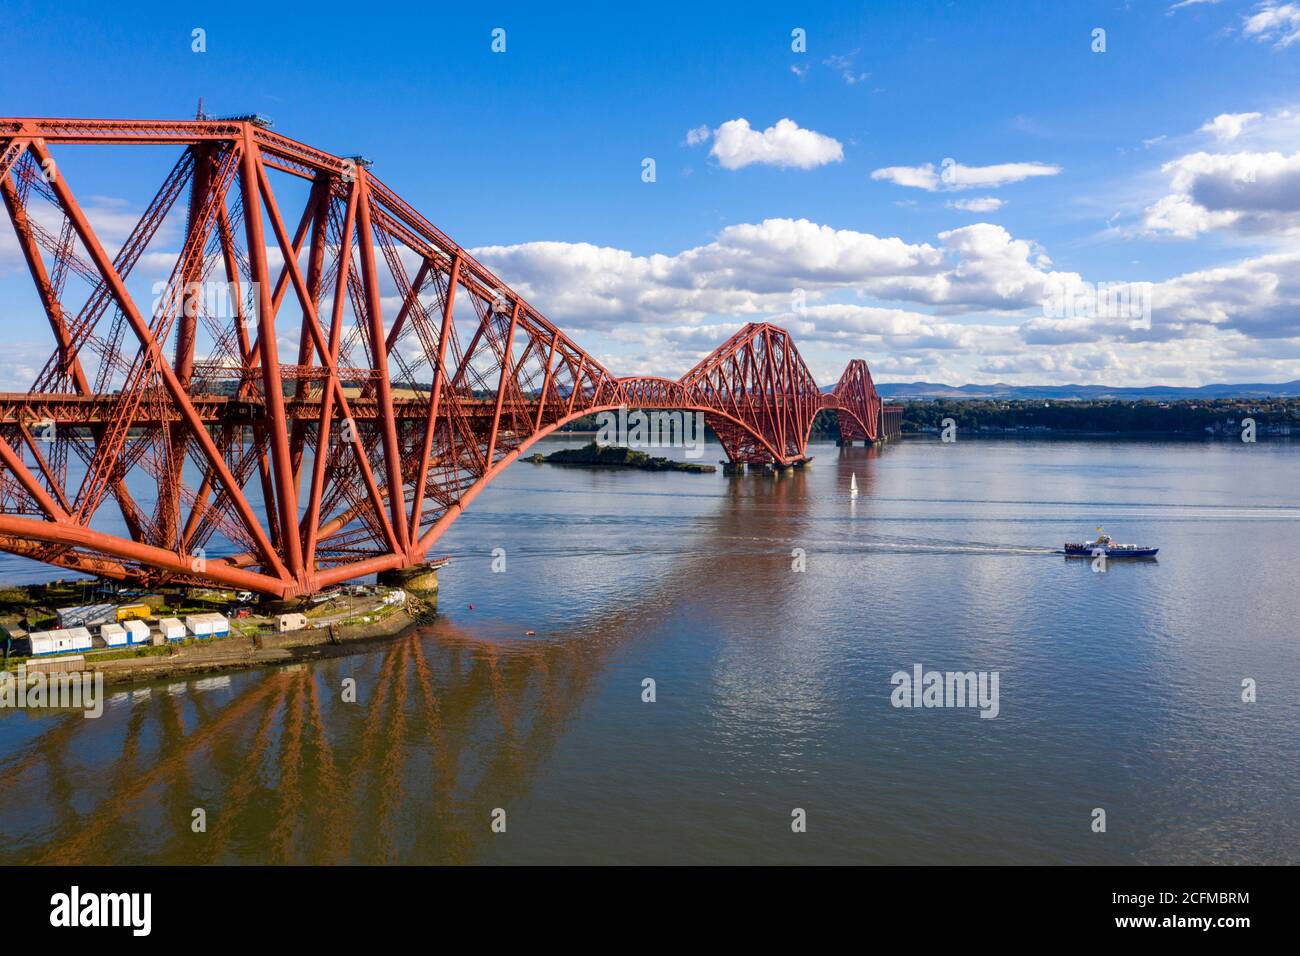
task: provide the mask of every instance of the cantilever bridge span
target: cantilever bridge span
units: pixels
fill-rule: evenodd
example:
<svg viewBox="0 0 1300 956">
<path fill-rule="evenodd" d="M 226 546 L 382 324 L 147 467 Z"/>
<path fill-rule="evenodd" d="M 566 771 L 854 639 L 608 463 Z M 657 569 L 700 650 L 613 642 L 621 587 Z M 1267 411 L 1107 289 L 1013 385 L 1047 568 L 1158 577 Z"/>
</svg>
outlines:
<svg viewBox="0 0 1300 956">
<path fill-rule="evenodd" d="M 812 421 L 823 408 L 837 410 L 843 439 L 873 441 L 897 432 L 897 410 L 882 406 L 865 361 L 852 360 L 834 390 L 821 392 L 786 330 L 764 322 L 747 325 L 678 380 L 617 377 L 374 176 L 364 160 L 337 157 L 274 133 L 259 117 L 175 122 L 0 118 L 0 194 L 34 291 L 29 303 L 6 303 L 7 328 L 48 329 L 49 354 L 28 392 L 0 394 L 0 549 L 78 571 L 151 586 L 164 581 L 235 586 L 283 598 L 301 595 L 362 575 L 419 565 L 446 528 L 490 481 L 540 437 L 583 415 L 626 407 L 702 410 L 733 463 L 789 465 L 805 461 Z M 147 178 L 146 153 L 162 179 L 138 220 L 123 226 L 120 213 L 79 199 L 74 185 L 90 166 L 119 165 L 123 184 Z"/>
</svg>

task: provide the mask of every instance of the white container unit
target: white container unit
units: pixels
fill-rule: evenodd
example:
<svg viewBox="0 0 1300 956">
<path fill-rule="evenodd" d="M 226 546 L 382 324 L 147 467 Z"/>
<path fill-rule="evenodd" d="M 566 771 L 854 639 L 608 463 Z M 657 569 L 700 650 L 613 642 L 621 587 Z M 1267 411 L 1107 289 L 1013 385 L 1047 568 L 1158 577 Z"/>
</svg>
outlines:
<svg viewBox="0 0 1300 956">
<path fill-rule="evenodd" d="M 214 612 L 210 612 L 187 616 L 184 624 L 191 634 L 197 638 L 224 637 L 229 634 L 229 621 L 224 615 Z"/>
<path fill-rule="evenodd" d="M 127 642 L 131 645 L 141 645 L 150 643 L 150 628 L 148 624 L 143 621 L 137 620 L 129 620 L 123 623 L 127 634 Z"/>
<path fill-rule="evenodd" d="M 32 632 L 29 636 L 33 656 L 73 653 L 90 649 L 93 643 L 89 630 L 83 626 L 74 628 Z"/>
<path fill-rule="evenodd" d="M 125 647 L 128 639 L 126 628 L 121 624 L 115 622 L 104 624 L 100 627 L 100 636 L 107 647 Z"/>
<path fill-rule="evenodd" d="M 52 654 L 58 652 L 58 631 L 31 631 L 28 636 L 32 656 L 38 656 Z"/>
<path fill-rule="evenodd" d="M 207 614 L 199 614 L 197 615 L 190 615 L 185 618 L 185 628 L 196 638 L 208 638 L 213 636 L 213 624 Z"/>
<path fill-rule="evenodd" d="M 161 633 L 165 640 L 174 642 L 183 641 L 186 636 L 186 627 L 178 618 L 162 618 L 159 623 Z"/>
</svg>

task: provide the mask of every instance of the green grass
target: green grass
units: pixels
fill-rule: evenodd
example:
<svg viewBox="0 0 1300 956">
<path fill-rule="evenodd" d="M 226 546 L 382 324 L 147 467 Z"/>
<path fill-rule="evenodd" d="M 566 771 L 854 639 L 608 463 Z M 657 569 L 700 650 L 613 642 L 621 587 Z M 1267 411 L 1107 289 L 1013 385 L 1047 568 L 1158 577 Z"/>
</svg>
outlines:
<svg viewBox="0 0 1300 956">
<path fill-rule="evenodd" d="M 87 655 L 87 662 L 95 662 L 134 658 L 165 656 L 171 655 L 171 648 L 166 645 L 155 646 L 148 645 L 146 646 L 101 652 Z"/>
</svg>

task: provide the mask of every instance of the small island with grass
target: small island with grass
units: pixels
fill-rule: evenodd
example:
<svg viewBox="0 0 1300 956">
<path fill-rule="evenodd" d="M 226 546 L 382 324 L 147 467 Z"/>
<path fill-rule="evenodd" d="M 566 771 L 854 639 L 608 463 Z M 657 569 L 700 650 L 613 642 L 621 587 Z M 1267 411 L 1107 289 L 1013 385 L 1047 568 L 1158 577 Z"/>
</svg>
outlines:
<svg viewBox="0 0 1300 956">
<path fill-rule="evenodd" d="M 526 460 L 536 464 L 544 463 L 575 466 L 621 468 L 649 471 L 671 471 L 693 473 L 711 473 L 716 471 L 716 466 L 691 462 L 683 462 L 661 457 L 653 457 L 644 452 L 636 451 L 627 447 L 610 445 L 601 446 L 594 440 L 583 447 L 559 450 L 548 455 L 536 453 Z"/>
</svg>

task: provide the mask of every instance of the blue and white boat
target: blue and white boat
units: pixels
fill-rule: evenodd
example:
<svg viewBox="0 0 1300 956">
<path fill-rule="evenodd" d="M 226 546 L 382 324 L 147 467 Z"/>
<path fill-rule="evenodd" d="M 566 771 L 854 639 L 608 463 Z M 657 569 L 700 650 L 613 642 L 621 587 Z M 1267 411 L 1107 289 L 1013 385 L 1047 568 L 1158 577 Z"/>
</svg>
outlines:
<svg viewBox="0 0 1300 956">
<path fill-rule="evenodd" d="M 1147 558 L 1156 556 L 1159 548 L 1128 544 L 1115 543 L 1112 538 L 1098 529 L 1099 535 L 1095 540 L 1079 543 L 1065 543 L 1064 552 L 1067 556 L 1092 557 L 1104 554 L 1108 558 Z"/>
</svg>

